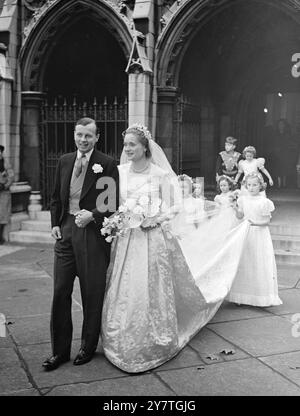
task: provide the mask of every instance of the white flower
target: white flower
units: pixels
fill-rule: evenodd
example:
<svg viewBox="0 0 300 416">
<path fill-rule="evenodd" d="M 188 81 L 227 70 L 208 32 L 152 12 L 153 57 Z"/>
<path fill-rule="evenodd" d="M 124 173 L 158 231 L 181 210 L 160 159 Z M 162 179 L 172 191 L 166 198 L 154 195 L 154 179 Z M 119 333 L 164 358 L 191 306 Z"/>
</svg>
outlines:
<svg viewBox="0 0 300 416">
<path fill-rule="evenodd" d="M 158 198 L 151 201 L 151 204 L 148 209 L 148 215 L 151 217 L 157 215 L 160 210 L 161 200 Z"/>
<path fill-rule="evenodd" d="M 110 221 L 108 217 L 104 217 L 103 224 L 104 227 L 105 225 L 109 224 Z"/>
<path fill-rule="evenodd" d="M 136 205 L 136 200 L 131 198 L 126 200 L 124 205 L 130 210 L 132 210 Z"/>
<path fill-rule="evenodd" d="M 136 214 L 140 215 L 144 213 L 144 209 L 140 206 L 136 206 L 135 208 L 134 206 L 133 213 Z"/>
<path fill-rule="evenodd" d="M 143 206 L 145 206 L 149 204 L 149 197 L 145 195 L 144 195 L 140 197 L 139 200 L 139 204 Z"/>
<path fill-rule="evenodd" d="M 103 171 L 103 166 L 102 168 L 101 164 L 99 164 L 95 163 L 92 167 L 93 172 L 97 174 L 98 173 L 102 173 Z"/>
<path fill-rule="evenodd" d="M 128 207 L 124 205 L 120 205 L 118 211 L 121 213 L 127 212 L 128 211 Z"/>
<path fill-rule="evenodd" d="M 111 236 L 109 236 L 105 238 L 105 242 L 106 240 L 109 244 L 110 243 L 113 241 L 113 237 Z"/>
</svg>

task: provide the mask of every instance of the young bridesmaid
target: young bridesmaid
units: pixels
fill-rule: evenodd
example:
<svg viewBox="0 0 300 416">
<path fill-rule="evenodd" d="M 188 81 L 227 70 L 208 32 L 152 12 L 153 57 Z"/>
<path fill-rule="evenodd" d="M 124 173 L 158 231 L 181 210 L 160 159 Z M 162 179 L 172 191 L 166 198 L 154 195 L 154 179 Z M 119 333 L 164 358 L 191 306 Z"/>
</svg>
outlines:
<svg viewBox="0 0 300 416">
<path fill-rule="evenodd" d="M 229 294 L 227 299 L 233 303 L 265 307 L 283 304 L 278 295 L 277 271 L 272 241 L 268 225 L 271 218 L 271 213 L 275 209 L 272 201 L 264 196 L 260 193 L 265 187 L 263 180 L 262 175 L 258 173 L 251 173 L 245 177 L 244 183 L 249 195 L 240 196 L 234 209 L 238 218 L 243 218 L 249 221 L 251 226 L 247 235 L 243 252 L 238 270 Z"/>
<path fill-rule="evenodd" d="M 239 181 L 241 175 L 243 174 L 244 178 L 248 175 L 252 173 L 259 173 L 260 171 L 265 174 L 268 179 L 270 186 L 273 186 L 273 182 L 272 178 L 270 174 L 264 166 L 265 164 L 265 158 L 256 158 L 256 151 L 255 147 L 251 146 L 246 146 L 243 151 L 243 155 L 244 159 L 239 161 L 238 166 L 238 172 L 235 178 L 235 184 Z M 241 190 L 243 194 L 246 194 L 245 188 L 242 184 Z M 263 191 L 264 196 L 266 191 Z"/>
<path fill-rule="evenodd" d="M 186 231 L 195 229 L 198 225 L 203 219 L 205 215 L 203 191 L 202 186 L 200 181 L 194 184 L 192 178 L 185 174 L 183 174 L 178 176 L 179 185 L 182 191 L 183 204 L 185 221 L 182 223 L 187 225 Z M 193 190 L 194 186 L 195 188 L 194 193 Z"/>
<path fill-rule="evenodd" d="M 219 215 L 222 216 L 223 220 L 227 225 L 229 230 L 237 225 L 239 221 L 238 220 L 235 214 L 235 210 L 233 208 L 234 201 L 237 197 L 239 191 L 234 191 L 234 182 L 229 176 L 223 175 L 218 178 L 217 184 L 217 188 L 220 192 L 220 194 L 216 195 L 214 199 L 219 209 Z"/>
</svg>

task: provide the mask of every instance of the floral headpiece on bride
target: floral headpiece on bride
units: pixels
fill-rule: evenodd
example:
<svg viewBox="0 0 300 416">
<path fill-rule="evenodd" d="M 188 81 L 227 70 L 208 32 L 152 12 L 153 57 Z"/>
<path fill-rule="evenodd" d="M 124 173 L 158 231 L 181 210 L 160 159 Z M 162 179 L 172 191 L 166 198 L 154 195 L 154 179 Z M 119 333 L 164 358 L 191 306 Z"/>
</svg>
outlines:
<svg viewBox="0 0 300 416">
<path fill-rule="evenodd" d="M 127 128 L 123 134 L 124 135 L 130 130 L 135 130 L 141 132 L 147 140 L 151 140 L 152 138 L 150 131 L 147 128 L 147 127 L 139 123 L 134 123 Z"/>
</svg>

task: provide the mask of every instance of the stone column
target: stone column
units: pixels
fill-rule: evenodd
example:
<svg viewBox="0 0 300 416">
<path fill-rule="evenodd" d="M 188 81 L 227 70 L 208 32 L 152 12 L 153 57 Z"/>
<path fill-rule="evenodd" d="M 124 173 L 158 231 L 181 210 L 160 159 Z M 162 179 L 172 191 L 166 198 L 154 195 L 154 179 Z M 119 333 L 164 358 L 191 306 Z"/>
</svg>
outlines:
<svg viewBox="0 0 300 416">
<path fill-rule="evenodd" d="M 6 58 L 6 54 L 7 48 L 4 44 L 0 43 L 0 142 L 5 148 L 5 157 L 8 162 L 11 163 L 10 156 L 10 132 L 11 114 L 12 92 L 12 87 L 13 79 L 8 62 Z"/>
<path fill-rule="evenodd" d="M 178 170 L 178 152 L 177 133 L 174 128 L 174 120 L 175 116 L 174 111 L 176 111 L 175 103 L 178 95 L 178 91 L 176 87 L 166 87 L 162 88 L 158 87 L 157 92 L 157 98 L 158 102 L 157 109 L 157 130 L 156 134 L 157 140 L 160 145 L 164 150 L 167 156 L 170 163 L 172 163 L 174 169 Z"/>
<path fill-rule="evenodd" d="M 133 71 L 135 72 L 129 73 L 129 88 L 128 111 L 128 121 L 129 125 L 136 123 L 140 123 L 149 126 L 149 106 L 151 86 L 150 85 L 150 79 L 151 75 L 147 73 L 138 71 Z"/>
<path fill-rule="evenodd" d="M 40 108 L 44 93 L 32 91 L 24 91 L 22 94 L 22 111 L 23 121 L 22 125 L 23 129 L 22 152 L 21 163 L 21 171 L 23 176 L 29 183 L 33 191 L 39 191 L 40 187 L 40 166 L 39 143 L 40 139 L 39 134 Z"/>
</svg>

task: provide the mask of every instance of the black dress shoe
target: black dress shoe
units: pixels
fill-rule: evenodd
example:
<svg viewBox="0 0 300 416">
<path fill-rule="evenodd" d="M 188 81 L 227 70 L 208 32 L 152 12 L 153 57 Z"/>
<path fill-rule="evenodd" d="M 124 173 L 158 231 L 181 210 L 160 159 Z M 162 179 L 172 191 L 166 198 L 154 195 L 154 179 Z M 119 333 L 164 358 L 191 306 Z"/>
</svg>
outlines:
<svg viewBox="0 0 300 416">
<path fill-rule="evenodd" d="M 89 362 L 93 358 L 94 354 L 94 352 L 88 353 L 81 349 L 78 354 L 75 358 L 73 364 L 76 365 L 82 365 Z"/>
<path fill-rule="evenodd" d="M 64 356 L 54 355 L 44 361 L 42 365 L 45 371 L 51 371 L 57 369 L 60 365 L 69 361 L 70 360 L 70 356 Z"/>
</svg>

